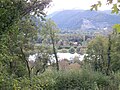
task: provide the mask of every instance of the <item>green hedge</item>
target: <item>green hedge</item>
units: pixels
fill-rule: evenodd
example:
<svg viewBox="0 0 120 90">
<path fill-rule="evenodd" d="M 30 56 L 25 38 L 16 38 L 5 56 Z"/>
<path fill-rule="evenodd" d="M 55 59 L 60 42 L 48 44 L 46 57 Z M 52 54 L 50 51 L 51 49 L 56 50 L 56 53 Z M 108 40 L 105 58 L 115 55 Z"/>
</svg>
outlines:
<svg viewBox="0 0 120 90">
<path fill-rule="evenodd" d="M 57 72 L 57 71 L 48 70 L 44 73 L 43 74 L 38 76 L 34 76 L 30 79 L 25 77 L 17 78 L 15 79 L 11 77 L 12 78 L 8 78 L 8 75 L 5 79 L 5 75 L 4 77 L 0 77 L 0 89 L 3 90 L 120 90 L 120 73 L 113 73 L 112 75 L 108 76 L 106 76 L 99 72 L 95 72 L 91 70 L 87 69 L 83 69 L 76 71 L 77 70 L 61 71 Z"/>
</svg>

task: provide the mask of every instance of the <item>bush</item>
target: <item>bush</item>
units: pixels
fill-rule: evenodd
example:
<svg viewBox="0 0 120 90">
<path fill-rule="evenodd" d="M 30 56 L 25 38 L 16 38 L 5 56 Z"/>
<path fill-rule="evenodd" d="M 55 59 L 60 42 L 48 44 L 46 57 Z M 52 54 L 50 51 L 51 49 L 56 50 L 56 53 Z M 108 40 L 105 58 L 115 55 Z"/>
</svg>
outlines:
<svg viewBox="0 0 120 90">
<path fill-rule="evenodd" d="M 60 73 L 59 74 L 58 78 L 56 79 L 56 83 L 55 87 L 56 85 L 56 90 L 95 90 L 95 89 L 100 87 L 98 86 L 108 86 L 109 84 L 109 79 L 108 77 L 103 75 L 103 74 L 96 72 L 95 72 L 88 70 L 84 70 L 86 69 L 79 71 L 76 72 L 76 70 L 72 71 L 71 71 Z"/>
<path fill-rule="evenodd" d="M 58 52 L 63 53 L 67 53 L 69 51 L 66 49 L 62 49 Z"/>
<path fill-rule="evenodd" d="M 69 49 L 69 53 L 74 54 L 75 53 L 75 49 L 76 48 L 72 47 Z"/>
<path fill-rule="evenodd" d="M 80 54 L 81 52 L 81 48 L 79 47 L 76 48 L 76 53 Z"/>
<path fill-rule="evenodd" d="M 76 70 L 60 71 L 48 70 L 41 75 L 37 76 L 33 76 L 30 81 L 30 79 L 25 77 L 19 78 L 14 79 L 13 77 L 8 78 L 2 77 L 0 75 L 0 86 L 1 90 L 120 90 L 120 72 L 111 74 L 113 75 L 107 76 L 99 72 L 95 72 L 90 69 L 82 69 L 80 70 Z"/>
</svg>

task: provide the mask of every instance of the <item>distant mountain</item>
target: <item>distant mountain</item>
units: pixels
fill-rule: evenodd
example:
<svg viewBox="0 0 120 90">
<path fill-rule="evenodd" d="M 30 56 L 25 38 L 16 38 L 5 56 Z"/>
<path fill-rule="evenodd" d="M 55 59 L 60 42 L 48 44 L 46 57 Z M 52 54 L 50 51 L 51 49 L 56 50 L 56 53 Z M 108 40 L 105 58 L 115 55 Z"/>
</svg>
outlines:
<svg viewBox="0 0 120 90">
<path fill-rule="evenodd" d="M 47 17 L 49 17 L 54 21 L 55 21 L 58 26 L 61 30 L 75 30 L 79 29 L 86 30 L 96 30 L 106 28 L 110 28 L 115 24 L 116 24 L 120 23 L 120 16 L 116 15 L 113 15 L 109 12 L 111 11 L 97 11 L 81 10 L 65 10 L 63 11 L 55 12 L 52 14 Z"/>
</svg>

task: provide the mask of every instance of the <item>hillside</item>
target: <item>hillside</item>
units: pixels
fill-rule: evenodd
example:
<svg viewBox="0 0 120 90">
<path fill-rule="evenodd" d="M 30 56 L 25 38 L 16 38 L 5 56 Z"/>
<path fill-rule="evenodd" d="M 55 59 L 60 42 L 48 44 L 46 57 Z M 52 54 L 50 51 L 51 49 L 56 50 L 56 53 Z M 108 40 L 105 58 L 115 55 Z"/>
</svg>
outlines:
<svg viewBox="0 0 120 90">
<path fill-rule="evenodd" d="M 106 28 L 110 28 L 115 24 L 120 23 L 120 16 L 116 15 L 113 15 L 108 12 L 110 11 L 97 11 L 81 10 L 65 10 L 63 11 L 55 12 L 49 16 L 51 19 L 55 21 L 58 26 L 61 30 L 75 30 L 79 29 L 82 30 L 80 29 L 84 30 L 82 29 L 87 30 L 96 30 Z"/>
</svg>

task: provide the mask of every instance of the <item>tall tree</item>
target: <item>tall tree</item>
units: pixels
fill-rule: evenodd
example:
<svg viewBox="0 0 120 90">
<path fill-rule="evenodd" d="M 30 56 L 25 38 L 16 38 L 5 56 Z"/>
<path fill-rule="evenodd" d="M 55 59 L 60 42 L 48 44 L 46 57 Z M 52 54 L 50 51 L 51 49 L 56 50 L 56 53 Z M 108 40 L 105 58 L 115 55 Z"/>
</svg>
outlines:
<svg viewBox="0 0 120 90">
<path fill-rule="evenodd" d="M 114 30 L 112 35 L 111 36 L 111 68 L 114 72 L 119 71 L 120 71 L 120 25 L 118 24 L 117 24 L 113 26 Z"/>
<path fill-rule="evenodd" d="M 89 62 L 91 62 L 92 66 L 93 67 L 95 71 L 100 71 L 106 73 L 107 63 L 107 46 L 108 48 L 107 43 L 108 43 L 107 40 L 108 42 L 107 38 L 99 36 L 99 37 L 96 38 L 89 43 L 87 52 L 88 56 Z"/>
<path fill-rule="evenodd" d="M 43 28 L 41 32 L 43 33 L 41 33 L 45 39 L 46 37 L 48 41 L 49 40 L 52 45 L 54 55 L 56 60 L 56 66 L 58 71 L 59 69 L 59 63 L 57 55 L 56 47 L 55 46 L 57 38 L 57 34 L 59 31 L 59 30 L 56 25 L 52 20 L 48 19 L 45 23 Z"/>
<path fill-rule="evenodd" d="M 15 23 L 20 19 L 27 15 L 31 15 L 29 14 L 34 13 L 34 15 L 37 15 L 41 17 L 46 14 L 42 11 L 49 5 L 49 3 L 52 1 L 50 0 L 0 0 L 0 35 L 3 35 L 1 34 L 9 30 L 10 26 L 14 25 L 14 23 Z"/>
<path fill-rule="evenodd" d="M 8 62 L 8 66 L 10 66 L 10 70 L 12 74 L 14 74 L 15 68 L 15 66 L 17 70 L 17 66 L 21 64 L 19 64 L 20 62 L 23 63 L 24 66 L 27 67 L 28 74 L 29 78 L 31 73 L 30 70 L 29 63 L 28 59 L 29 55 L 33 52 L 35 43 L 35 39 L 37 34 L 37 29 L 34 24 L 34 23 L 31 22 L 30 18 L 24 18 L 23 20 L 19 21 L 20 22 L 16 24 L 16 28 L 14 25 L 14 29 L 12 26 L 11 30 L 10 30 L 6 33 L 4 33 L 0 44 L 1 46 L 1 61 L 3 57 L 4 61 L 5 66 Z"/>
<path fill-rule="evenodd" d="M 26 64 L 28 72 L 29 78 L 31 74 L 31 68 L 30 70 L 29 62 L 28 58 L 30 54 L 34 52 L 34 49 L 37 36 L 37 26 L 36 28 L 35 23 L 33 23 L 29 17 L 26 18 L 24 18 L 24 19 L 20 21 L 19 26 L 19 27 L 18 42 L 20 50 L 21 56 L 20 57 Z"/>
<path fill-rule="evenodd" d="M 108 38 L 108 48 L 107 53 L 108 59 L 107 66 L 107 70 L 106 74 L 109 75 L 110 71 L 111 59 L 111 43 L 112 45 L 111 40 L 111 35 L 109 35 Z"/>
</svg>

